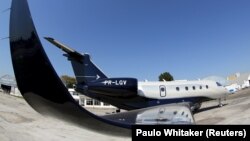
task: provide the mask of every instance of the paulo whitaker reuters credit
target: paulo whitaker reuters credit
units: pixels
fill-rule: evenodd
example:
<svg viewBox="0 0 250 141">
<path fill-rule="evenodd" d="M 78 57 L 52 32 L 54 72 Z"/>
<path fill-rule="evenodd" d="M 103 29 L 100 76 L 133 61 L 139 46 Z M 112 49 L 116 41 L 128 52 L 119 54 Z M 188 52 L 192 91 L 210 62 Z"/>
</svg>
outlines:
<svg viewBox="0 0 250 141">
<path fill-rule="evenodd" d="M 204 131 L 195 131 L 191 129 L 186 130 L 180 129 L 163 129 L 163 133 L 162 130 L 158 130 L 154 129 L 150 131 L 144 131 L 141 129 L 136 129 L 136 136 L 203 136 Z M 231 131 L 228 129 L 224 131 L 217 131 L 214 129 L 206 129 L 206 135 L 207 137 L 216 136 L 241 136 L 241 137 L 245 136 L 245 131 L 244 129 L 240 131 Z"/>
</svg>

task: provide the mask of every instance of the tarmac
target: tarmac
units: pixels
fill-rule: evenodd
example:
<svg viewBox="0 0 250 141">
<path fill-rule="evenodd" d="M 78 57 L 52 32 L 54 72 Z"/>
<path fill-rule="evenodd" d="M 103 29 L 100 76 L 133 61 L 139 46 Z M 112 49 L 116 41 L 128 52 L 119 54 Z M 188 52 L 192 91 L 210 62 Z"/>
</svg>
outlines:
<svg viewBox="0 0 250 141">
<path fill-rule="evenodd" d="M 218 101 L 211 101 L 203 103 L 201 109 L 197 112 L 199 113 L 194 114 L 194 119 L 195 117 L 196 124 L 201 124 L 201 125 L 205 124 L 220 125 L 250 125 L 250 88 L 248 88 L 237 92 L 228 96 L 227 100 L 223 102 L 224 106 L 223 107 L 219 107 L 218 105 Z"/>
<path fill-rule="evenodd" d="M 104 135 L 97 132 L 92 132 L 63 121 L 46 117 L 44 117 L 35 111 L 27 104 L 23 98 L 16 97 L 5 94 L 0 92 L 0 141 L 59 141 L 78 141 L 83 140 L 96 141 L 94 140 L 103 141 L 131 141 L 131 137 L 120 137 L 109 135 Z M 210 124 L 214 125 L 223 124 L 250 124 L 250 89 L 245 89 L 241 91 L 230 95 L 227 100 L 223 102 L 225 106 L 221 107 L 217 107 L 218 103 L 217 101 L 211 101 L 203 103 L 201 109 L 194 116 L 197 124 Z"/>
<path fill-rule="evenodd" d="M 52 118 L 44 117 L 32 109 L 26 102 L 23 98 L 16 97 L 5 94 L 0 92 L 0 141 L 83 141 L 81 140 L 90 141 L 131 141 L 131 137 L 120 137 L 100 134 L 97 132 L 92 132 L 63 121 Z"/>
</svg>

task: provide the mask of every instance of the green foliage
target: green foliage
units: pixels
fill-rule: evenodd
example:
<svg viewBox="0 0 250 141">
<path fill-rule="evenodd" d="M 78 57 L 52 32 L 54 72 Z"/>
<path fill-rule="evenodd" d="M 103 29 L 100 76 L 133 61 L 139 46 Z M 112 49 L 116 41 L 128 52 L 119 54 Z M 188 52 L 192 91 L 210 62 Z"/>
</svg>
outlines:
<svg viewBox="0 0 250 141">
<path fill-rule="evenodd" d="M 163 80 L 168 81 L 173 81 L 174 79 L 172 75 L 168 72 L 163 72 L 165 73 L 161 73 L 159 76 L 159 81 L 165 81 Z"/>
<path fill-rule="evenodd" d="M 76 80 L 75 77 L 72 77 L 67 75 L 63 75 L 62 74 L 61 79 L 68 89 L 69 88 L 74 88 L 72 87 L 76 84 Z"/>
</svg>

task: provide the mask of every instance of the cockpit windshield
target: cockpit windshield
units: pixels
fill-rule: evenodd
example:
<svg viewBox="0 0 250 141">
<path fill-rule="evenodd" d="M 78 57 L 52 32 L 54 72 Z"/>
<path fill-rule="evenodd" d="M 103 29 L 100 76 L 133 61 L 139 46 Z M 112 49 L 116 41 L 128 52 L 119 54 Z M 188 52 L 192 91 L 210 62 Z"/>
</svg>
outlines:
<svg viewBox="0 0 250 141">
<path fill-rule="evenodd" d="M 223 85 L 218 82 L 216 82 L 217 86 L 221 86 Z"/>
</svg>

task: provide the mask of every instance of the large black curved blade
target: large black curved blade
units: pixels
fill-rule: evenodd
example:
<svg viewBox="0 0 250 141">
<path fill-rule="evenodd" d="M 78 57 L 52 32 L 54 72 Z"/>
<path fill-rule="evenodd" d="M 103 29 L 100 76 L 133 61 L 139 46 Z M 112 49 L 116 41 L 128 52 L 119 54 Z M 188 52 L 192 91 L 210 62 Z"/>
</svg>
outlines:
<svg viewBox="0 0 250 141">
<path fill-rule="evenodd" d="M 85 128 L 104 133 L 108 133 L 114 135 L 130 135 L 130 129 L 120 128 L 121 127 L 131 128 L 131 123 L 121 123 L 99 117 L 87 111 L 77 104 L 70 95 L 65 87 L 59 78 L 51 64 L 43 48 L 38 36 L 34 25 L 31 16 L 28 5 L 27 0 L 12 0 L 11 12 L 10 21 L 10 44 L 12 59 L 16 80 L 21 93 L 25 99 L 35 110 L 44 115 L 49 115 L 61 119 L 73 122 L 83 126 Z"/>
</svg>

